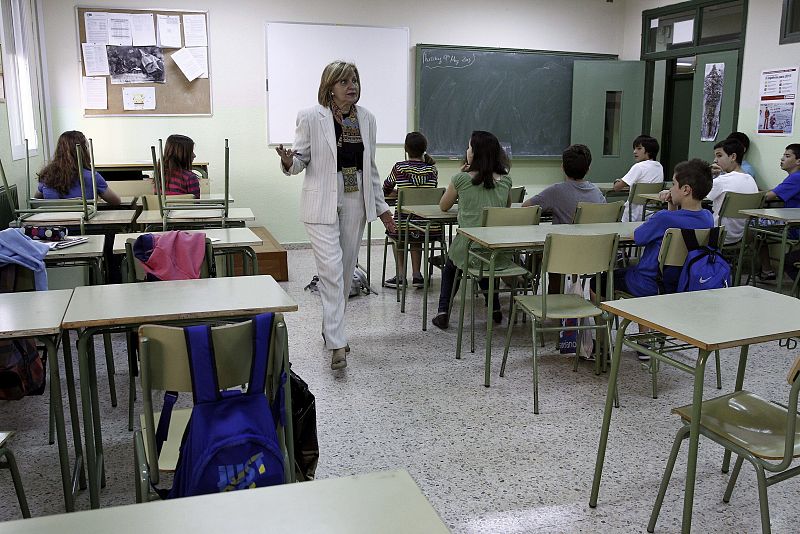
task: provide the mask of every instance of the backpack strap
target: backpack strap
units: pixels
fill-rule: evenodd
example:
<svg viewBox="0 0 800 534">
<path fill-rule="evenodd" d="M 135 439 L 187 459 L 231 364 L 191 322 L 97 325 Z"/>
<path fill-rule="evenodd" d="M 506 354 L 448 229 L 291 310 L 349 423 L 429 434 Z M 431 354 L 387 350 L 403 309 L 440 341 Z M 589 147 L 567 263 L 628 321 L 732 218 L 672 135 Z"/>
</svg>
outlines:
<svg viewBox="0 0 800 534">
<path fill-rule="evenodd" d="M 194 403 L 199 404 L 213 402 L 221 398 L 215 360 L 211 329 L 210 325 L 184 326 L 184 331 L 189 359 L 189 365 L 192 384 Z"/>
<path fill-rule="evenodd" d="M 685 244 L 688 251 L 692 251 L 700 248 L 700 246 L 697 239 L 696 234 L 694 229 L 681 229 L 681 233 Z"/>
<path fill-rule="evenodd" d="M 162 408 L 157 426 L 155 435 L 157 454 L 159 457 L 163 447 L 163 443 L 167 440 L 170 422 L 173 409 L 178 397 L 178 392 L 166 391 L 164 395 L 164 399 Z"/>
<path fill-rule="evenodd" d="M 714 227 L 710 229 L 708 245 L 706 246 L 711 249 L 718 250 L 719 248 L 719 236 L 720 232 L 719 227 Z"/>
<path fill-rule="evenodd" d="M 251 368 L 250 379 L 248 385 L 247 394 L 252 395 L 264 394 L 266 383 L 266 379 L 269 360 L 269 353 L 274 313 L 265 313 L 258 315 L 252 319 L 253 329 L 253 358 Z"/>
</svg>

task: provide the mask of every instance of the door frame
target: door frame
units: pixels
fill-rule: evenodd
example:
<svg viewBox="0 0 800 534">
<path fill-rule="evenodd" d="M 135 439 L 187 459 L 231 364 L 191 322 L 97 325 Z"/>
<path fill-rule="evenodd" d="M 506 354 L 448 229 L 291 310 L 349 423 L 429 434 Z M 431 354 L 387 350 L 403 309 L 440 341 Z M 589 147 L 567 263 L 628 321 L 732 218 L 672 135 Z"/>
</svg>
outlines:
<svg viewBox="0 0 800 534">
<path fill-rule="evenodd" d="M 690 0 L 688 1 L 648 10 L 642 11 L 642 26 L 640 54 L 640 59 L 645 61 L 645 79 L 643 120 L 642 131 L 650 132 L 652 124 L 655 65 L 657 60 L 668 60 L 688 56 L 696 56 L 709 53 L 733 50 L 738 50 L 737 65 L 736 88 L 734 103 L 733 127 L 737 127 L 738 121 L 743 66 L 744 46 L 746 35 L 746 25 L 749 0 L 742 0 L 742 25 L 738 40 L 716 44 L 699 45 L 701 32 L 703 9 L 708 7 L 730 3 L 738 0 Z M 688 11 L 694 11 L 694 21 L 692 46 L 657 52 L 647 52 L 650 25 L 650 21 L 663 16 Z"/>
</svg>

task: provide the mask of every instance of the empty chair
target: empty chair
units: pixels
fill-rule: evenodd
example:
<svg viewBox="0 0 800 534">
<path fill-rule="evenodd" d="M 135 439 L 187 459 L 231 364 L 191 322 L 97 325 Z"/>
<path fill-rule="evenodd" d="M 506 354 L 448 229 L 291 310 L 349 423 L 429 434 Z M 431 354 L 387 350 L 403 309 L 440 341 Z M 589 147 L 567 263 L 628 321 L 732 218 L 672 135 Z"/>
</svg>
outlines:
<svg viewBox="0 0 800 534">
<path fill-rule="evenodd" d="M 789 468 L 794 458 L 800 457 L 800 434 L 798 430 L 797 400 L 800 383 L 797 379 L 800 372 L 800 356 L 790 368 L 787 381 L 791 386 L 787 407 L 769 401 L 749 391 L 738 391 L 702 402 L 699 429 L 700 434 L 724 447 L 728 451 L 738 455 L 722 501 L 729 502 L 744 460 L 749 461 L 755 469 L 758 488 L 762 533 L 771 533 L 769 506 L 767 492 L 768 487 L 800 473 L 799 467 Z M 676 434 L 647 530 L 653 533 L 680 447 L 684 439 L 688 438 L 693 420 L 692 405 L 673 408 L 672 412 L 682 417 L 683 426 Z M 775 474 L 767 478 L 767 472 Z"/>
<path fill-rule="evenodd" d="M 746 255 L 749 262 L 750 276 L 754 276 L 754 262 L 756 258 L 757 250 L 753 242 L 747 225 L 745 225 L 744 233 L 741 239 L 724 243 L 722 250 L 726 258 L 733 263 L 735 261 L 733 284 L 740 285 L 741 272 Z M 763 207 L 766 192 L 746 193 L 726 192 L 719 213 L 719 220 L 726 218 L 742 219 L 746 220 L 750 217 L 739 212 L 742 210 L 759 209 Z"/>
<path fill-rule="evenodd" d="M 638 182 L 633 184 L 630 189 L 627 202 L 629 206 L 640 205 L 646 207 L 647 200 L 638 196 L 641 194 L 647 194 L 658 193 L 663 190 L 664 184 L 663 182 L 651 183 Z M 642 214 L 642 220 L 646 219 L 647 211 L 643 209 Z M 628 220 L 632 222 L 631 210 L 628 210 Z"/>
<path fill-rule="evenodd" d="M 511 187 L 509 195 L 509 200 L 511 204 L 516 203 L 523 203 L 526 193 L 525 187 L 522 186 Z"/>
</svg>

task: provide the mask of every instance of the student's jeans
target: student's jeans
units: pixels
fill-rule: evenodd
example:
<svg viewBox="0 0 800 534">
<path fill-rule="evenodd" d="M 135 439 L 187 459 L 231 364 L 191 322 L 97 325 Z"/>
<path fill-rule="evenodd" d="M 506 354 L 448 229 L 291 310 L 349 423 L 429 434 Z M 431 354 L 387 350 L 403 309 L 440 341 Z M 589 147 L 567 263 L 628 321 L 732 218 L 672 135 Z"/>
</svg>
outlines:
<svg viewBox="0 0 800 534">
<path fill-rule="evenodd" d="M 448 259 L 443 268 L 440 295 L 438 307 L 438 313 L 445 313 L 449 314 L 451 292 L 458 291 L 461 270 L 456 267 L 452 261 Z M 488 305 L 488 296 L 489 278 L 482 278 L 479 282 L 479 286 L 484 292 L 484 297 Z M 493 297 L 493 304 L 494 310 L 500 310 L 500 304 L 499 295 L 496 287 Z"/>
</svg>

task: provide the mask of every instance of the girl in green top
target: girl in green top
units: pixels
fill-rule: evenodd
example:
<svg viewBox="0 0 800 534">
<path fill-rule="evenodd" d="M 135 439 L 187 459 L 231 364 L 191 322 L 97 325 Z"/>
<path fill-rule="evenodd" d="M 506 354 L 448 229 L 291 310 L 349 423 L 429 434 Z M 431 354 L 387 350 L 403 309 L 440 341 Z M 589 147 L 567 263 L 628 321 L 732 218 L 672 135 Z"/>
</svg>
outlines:
<svg viewBox="0 0 800 534">
<path fill-rule="evenodd" d="M 466 155 L 466 161 L 461 172 L 453 176 L 449 185 L 440 202 L 440 208 L 446 212 L 458 201 L 458 226 L 466 228 L 480 226 L 483 207 L 505 207 L 509 205 L 509 196 L 511 185 L 511 179 L 508 175 L 510 164 L 507 156 L 495 135 L 484 131 L 474 131 L 471 136 Z M 443 269 L 442 280 L 437 316 L 432 321 L 435 326 L 444 329 L 448 328 L 450 299 L 459 269 L 464 269 L 467 259 L 468 240 L 459 234 L 455 237 L 449 250 L 448 259 Z M 493 320 L 498 323 L 502 321 L 498 294 L 495 293 Z M 484 290 L 488 290 L 488 278 L 479 283 Z"/>
</svg>

